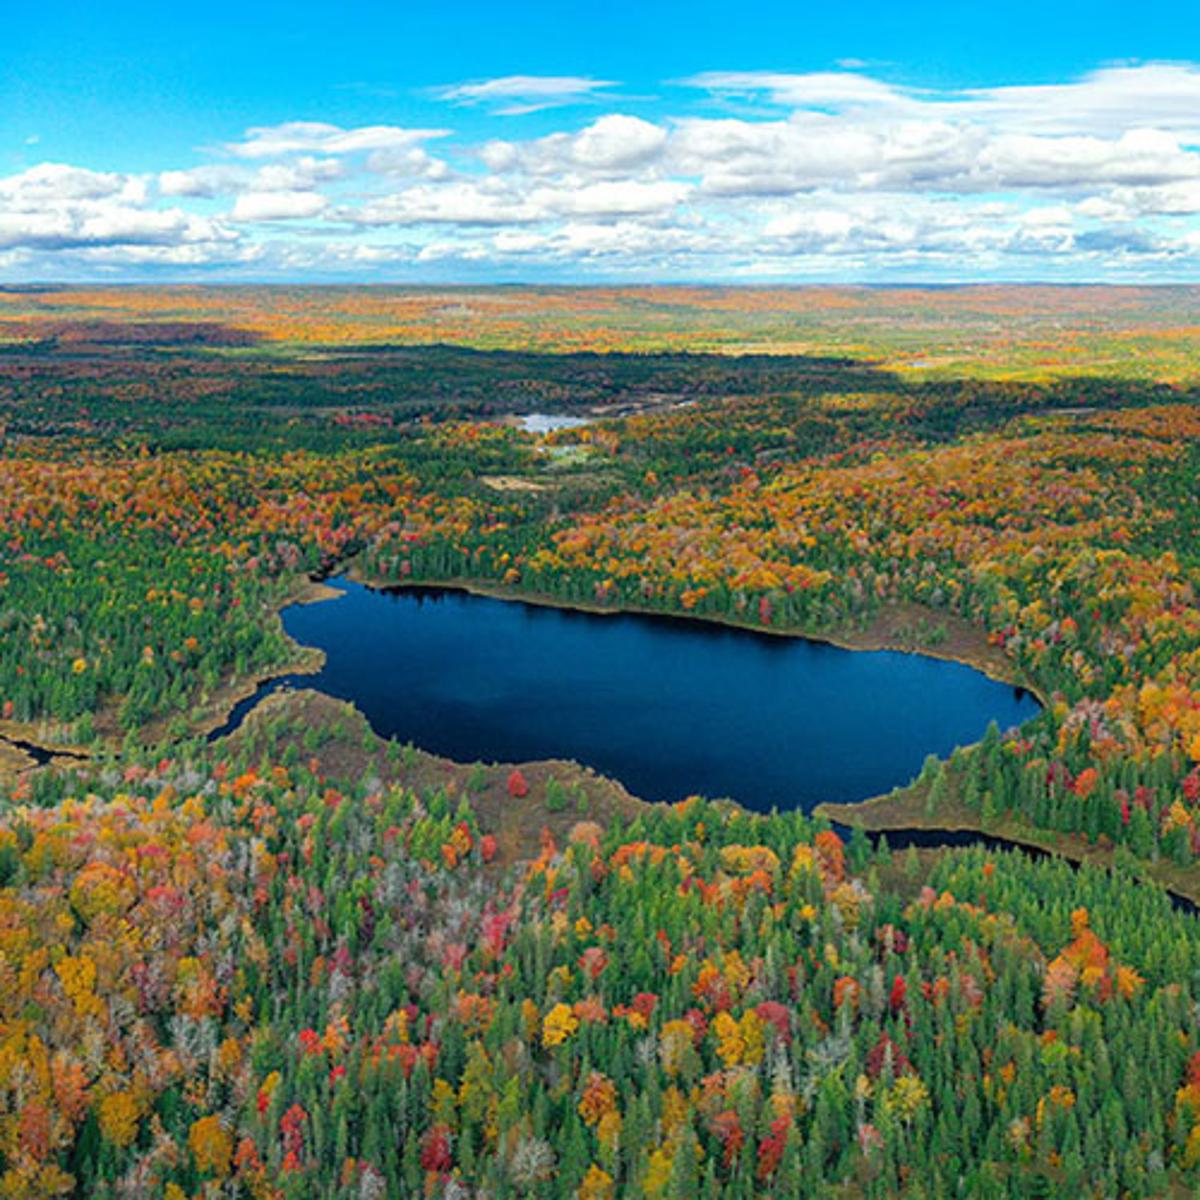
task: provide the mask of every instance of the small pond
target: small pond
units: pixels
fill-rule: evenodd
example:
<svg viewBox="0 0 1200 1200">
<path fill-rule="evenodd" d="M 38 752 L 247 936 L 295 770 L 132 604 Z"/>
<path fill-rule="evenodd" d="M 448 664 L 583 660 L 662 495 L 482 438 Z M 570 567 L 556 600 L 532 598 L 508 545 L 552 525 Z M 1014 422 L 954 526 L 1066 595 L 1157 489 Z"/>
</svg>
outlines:
<svg viewBox="0 0 1200 1200">
<path fill-rule="evenodd" d="M 355 703 L 377 731 L 459 761 L 520 761 L 554 757 L 575 759 L 617 779 L 645 800 L 674 801 L 692 793 L 733 798 L 748 807 L 765 810 L 864 799 L 911 780 L 929 753 L 940 755 L 979 739 L 992 719 L 1006 730 L 1039 712 L 1033 696 L 963 665 L 897 652 L 861 652 L 685 619 L 627 614 L 597 615 L 423 587 L 388 593 L 334 578 L 345 594 L 337 600 L 285 609 L 282 622 L 293 639 L 325 650 L 328 659 L 320 674 L 275 680 L 233 714 L 228 729 L 265 693 L 280 686 L 310 686 Z"/>
<path fill-rule="evenodd" d="M 590 424 L 586 418 L 564 415 L 556 415 L 541 413 L 531 413 L 520 416 L 518 420 L 521 428 L 526 431 L 540 435 L 562 429 L 577 428 Z"/>
</svg>

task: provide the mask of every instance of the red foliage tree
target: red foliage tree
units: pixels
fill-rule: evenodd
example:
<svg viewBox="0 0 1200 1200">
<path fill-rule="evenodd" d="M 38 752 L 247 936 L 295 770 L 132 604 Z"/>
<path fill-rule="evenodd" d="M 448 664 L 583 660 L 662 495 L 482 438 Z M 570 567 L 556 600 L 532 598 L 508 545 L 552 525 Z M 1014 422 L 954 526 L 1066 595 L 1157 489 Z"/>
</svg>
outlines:
<svg viewBox="0 0 1200 1200">
<path fill-rule="evenodd" d="M 424 1137 L 420 1154 L 420 1164 L 425 1171 L 441 1174 L 453 1167 L 449 1131 L 445 1124 L 438 1124 L 429 1129 Z"/>
</svg>

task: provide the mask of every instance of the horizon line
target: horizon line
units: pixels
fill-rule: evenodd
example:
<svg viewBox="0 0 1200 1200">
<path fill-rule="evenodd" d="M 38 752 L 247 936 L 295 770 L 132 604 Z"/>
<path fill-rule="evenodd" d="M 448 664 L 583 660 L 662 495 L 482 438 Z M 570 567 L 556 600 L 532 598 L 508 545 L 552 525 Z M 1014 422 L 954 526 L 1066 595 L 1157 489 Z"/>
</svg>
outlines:
<svg viewBox="0 0 1200 1200">
<path fill-rule="evenodd" d="M 1069 280 L 1028 279 L 904 280 L 842 281 L 826 280 L 771 282 L 666 279 L 659 281 L 598 281 L 580 282 L 503 280 L 495 281 L 390 281 L 241 279 L 216 280 L 174 279 L 152 281 L 133 279 L 99 280 L 41 280 L 9 283 L 0 281 L 0 294 L 101 287 L 143 288 L 342 288 L 470 290 L 507 289 L 576 290 L 675 288 L 767 290 L 840 289 L 896 289 L 905 288 L 939 290 L 990 287 L 1015 287 L 1135 289 L 1179 289 L 1200 287 L 1200 277 L 1190 280 L 1173 280 L 1157 282 L 1113 281 L 1099 279 Z"/>
</svg>

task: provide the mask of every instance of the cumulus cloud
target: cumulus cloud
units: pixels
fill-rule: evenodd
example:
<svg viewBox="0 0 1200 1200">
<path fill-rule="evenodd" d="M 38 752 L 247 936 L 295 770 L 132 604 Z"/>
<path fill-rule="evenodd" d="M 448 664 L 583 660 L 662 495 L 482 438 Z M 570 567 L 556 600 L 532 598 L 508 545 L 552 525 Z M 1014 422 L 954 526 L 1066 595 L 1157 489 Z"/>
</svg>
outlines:
<svg viewBox="0 0 1200 1200">
<path fill-rule="evenodd" d="M 249 192 L 239 196 L 235 203 L 232 215 L 235 220 L 248 221 L 271 221 L 314 217 L 328 205 L 327 198 L 317 192 L 292 190 Z"/>
<path fill-rule="evenodd" d="M 780 275 L 892 272 L 1010 272 L 1027 278 L 1045 269 L 1100 274 L 1200 266 L 1200 67 L 1188 63 L 1109 67 L 1066 82 L 959 90 L 901 87 L 854 63 L 853 69 L 804 73 L 721 71 L 685 79 L 680 107 L 651 119 L 618 103 L 613 82 L 578 76 L 513 76 L 440 88 L 442 100 L 485 109 L 471 118 L 482 134 L 384 124 L 347 127 L 308 119 L 251 127 L 240 138 L 142 175 L 46 162 L 0 179 L 0 252 L 5 262 L 216 267 L 294 273 L 438 267 L 586 275 L 592 266 L 614 277 Z M 513 137 L 510 123 L 487 125 L 493 115 L 577 103 L 605 103 L 611 110 L 582 121 L 563 116 L 537 137 Z"/>
<path fill-rule="evenodd" d="M 973 206 L 969 208 L 935 202 L 906 203 L 902 196 L 847 198 L 826 194 L 806 199 L 802 204 L 785 206 L 764 226 L 764 234 L 774 251 L 781 254 L 859 257 L 876 254 L 908 254 L 931 258 L 992 253 L 1010 249 L 1025 236 L 1020 224 L 1004 206 Z"/>
<path fill-rule="evenodd" d="M 1130 219 L 1140 216 L 1153 215 L 1187 216 L 1200 214 L 1200 178 L 1153 187 L 1125 188 L 1114 189 L 1106 199 L 1095 198 L 1095 203 L 1109 206 L 1109 215 L 1115 218 Z"/>
<path fill-rule="evenodd" d="M 686 183 L 674 181 L 562 181 L 529 189 L 494 180 L 482 182 L 457 181 L 444 185 L 413 186 L 375 200 L 360 207 L 339 209 L 339 219 L 370 225 L 520 225 L 569 216 L 611 217 L 665 213 L 680 204 L 692 190 Z"/>
<path fill-rule="evenodd" d="M 453 172 L 445 161 L 432 155 L 422 146 L 407 146 L 376 151 L 366 158 L 366 170 L 379 174 L 396 177 L 421 178 L 436 180 L 449 178 Z"/>
<path fill-rule="evenodd" d="M 212 164 L 186 170 L 169 170 L 160 173 L 157 180 L 159 193 L 165 196 L 211 198 L 243 192 L 274 191 L 307 191 L 321 184 L 341 178 L 345 173 L 345 166 L 338 160 L 303 156 L 292 161 L 271 163 L 255 169 L 241 164 Z"/>
<path fill-rule="evenodd" d="M 118 195 L 137 184 L 124 174 L 103 173 L 59 163 L 44 163 L 0 180 L 0 203 L 22 208 L 68 201 L 92 200 Z"/>
<path fill-rule="evenodd" d="M 545 213 L 612 217 L 666 212 L 685 200 L 691 189 L 684 183 L 667 181 L 643 182 L 629 181 L 602 181 L 578 187 L 536 189 L 531 195 L 530 202 Z"/>
<path fill-rule="evenodd" d="M 58 249 L 142 245 L 216 244 L 231 241 L 234 236 L 218 223 L 177 209 L 150 210 L 117 204 L 95 203 L 33 211 L 0 210 L 0 248 Z"/>
<path fill-rule="evenodd" d="M 727 196 L 784 194 L 832 184 L 856 191 L 900 187 L 915 191 L 951 191 L 966 193 L 1012 189 L 1077 188 L 1108 184 L 1153 185 L 1200 177 L 1200 154 L 1181 145 L 1174 135 L 1139 127 L 1112 138 L 1078 135 L 1055 136 L 1000 132 L 938 118 L 922 121 L 908 117 L 887 123 L 806 111 L 775 120 L 689 118 L 679 123 L 668 148 L 668 168 L 699 176 L 705 191 Z"/>
<path fill-rule="evenodd" d="M 249 183 L 250 173 L 239 168 L 213 165 L 184 170 L 177 169 L 160 172 L 157 181 L 159 194 L 169 197 L 197 197 L 210 198 L 240 189 Z"/>
<path fill-rule="evenodd" d="M 514 191 L 495 182 L 475 182 L 461 181 L 441 186 L 420 184 L 369 201 L 361 206 L 339 210 L 338 217 L 365 225 L 403 225 L 426 224 L 494 225 L 519 224 L 537 220 L 541 214 L 539 209 Z"/>
<path fill-rule="evenodd" d="M 698 177 L 704 191 L 721 196 L 783 195 L 812 190 L 837 181 L 856 187 L 878 187 L 892 156 L 889 149 L 890 135 L 878 131 L 832 122 L 828 117 L 816 117 L 771 121 L 686 119 L 679 124 L 671 145 L 671 165 L 681 174 Z M 931 145 L 927 157 L 937 161 L 942 172 L 964 162 L 951 145 Z"/>
<path fill-rule="evenodd" d="M 568 172 L 584 173 L 594 176 L 622 176 L 654 164 L 661 156 L 668 142 L 668 129 L 634 116 L 609 113 L 575 133 L 555 133 L 542 138 L 524 142 L 493 140 L 484 144 L 478 155 L 489 169 L 498 173 L 516 171 L 536 175 L 561 175 Z"/>
<path fill-rule="evenodd" d="M 1200 155 L 1184 150 L 1173 136 L 1153 129 L 1134 129 L 1113 140 L 1089 136 L 1062 136 L 1052 137 L 1022 134 L 1004 134 L 992 140 L 980 155 L 977 166 L 980 176 L 991 185 L 1009 187 L 1073 187 L 1111 183 L 1151 185 L 1200 176 Z"/>
<path fill-rule="evenodd" d="M 44 163 L 0 179 L 0 247 L 9 250 L 72 250 L 123 246 L 214 245 L 230 242 L 235 236 L 219 222 L 176 208 L 159 208 L 148 205 L 149 188 L 145 177 L 95 171 L 57 163 Z"/>
</svg>

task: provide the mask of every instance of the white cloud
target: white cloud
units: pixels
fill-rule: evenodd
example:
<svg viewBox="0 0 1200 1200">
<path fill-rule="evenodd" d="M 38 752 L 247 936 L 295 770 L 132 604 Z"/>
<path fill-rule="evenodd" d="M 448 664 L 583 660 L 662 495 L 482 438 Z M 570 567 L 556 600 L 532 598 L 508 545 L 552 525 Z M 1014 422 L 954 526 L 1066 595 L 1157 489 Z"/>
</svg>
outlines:
<svg viewBox="0 0 1200 1200">
<path fill-rule="evenodd" d="M 322 212 L 328 204 L 326 197 L 317 192 L 307 191 L 265 191 L 244 193 L 237 198 L 232 214 L 234 220 L 249 221 L 270 221 L 312 217 Z"/>
<path fill-rule="evenodd" d="M 145 177 L 95 171 L 63 164 L 45 163 L 0 179 L 0 246 L 6 249 L 71 250 L 94 247 L 206 244 L 213 246 L 231 241 L 236 236 L 219 222 L 176 208 L 151 207 L 148 203 L 149 189 Z"/>
<path fill-rule="evenodd" d="M 164 196 L 210 198 L 247 192 L 288 191 L 309 191 L 321 184 L 342 178 L 347 173 L 343 162 L 337 159 L 320 159 L 310 156 L 302 156 L 291 161 L 270 163 L 257 168 L 241 164 L 212 164 L 186 170 L 172 170 L 161 172 L 157 180 L 158 191 Z"/>
<path fill-rule="evenodd" d="M 213 165 L 184 170 L 166 170 L 158 175 L 158 189 L 161 195 L 172 197 L 211 197 L 238 190 L 248 182 L 249 173 L 239 168 Z"/>
<path fill-rule="evenodd" d="M 290 162 L 265 165 L 256 172 L 252 181 L 252 190 L 308 190 L 321 183 L 340 179 L 346 172 L 343 163 L 335 159 L 320 159 L 308 156 Z"/>
<path fill-rule="evenodd" d="M 463 182 L 441 185 L 419 184 L 367 202 L 360 207 L 339 210 L 338 217 L 368 225 L 455 224 L 470 225 L 518 224 L 536 220 L 542 215 L 539 209 L 512 190 L 494 182 Z"/>
<path fill-rule="evenodd" d="M 114 196 L 125 190 L 130 184 L 129 176 L 113 173 L 103 173 L 59 163 L 44 163 L 0 180 L 0 202 L 24 207 L 74 200 L 87 200 Z"/>
<path fill-rule="evenodd" d="M 587 257 L 616 257 L 630 259 L 645 258 L 652 266 L 655 259 L 680 254 L 702 254 L 724 249 L 723 243 L 713 235 L 676 227 L 658 227 L 630 221 L 613 223 L 570 222 L 560 230 L 553 241 L 557 250 L 568 258 L 580 255 Z"/>
<path fill-rule="evenodd" d="M 1195 64 L 1150 63 L 1145 65 L 1103 68 L 1069 83 L 976 89 L 963 93 L 969 116 L 1011 128 L 1046 133 L 1109 135 L 1136 128 L 1151 128 L 1180 135 L 1183 141 L 1194 142 L 1200 137 L 1200 67 Z"/>
<path fill-rule="evenodd" d="M 1157 130 L 1133 129 L 1112 140 L 1089 136 L 1039 136 L 1024 134 L 1005 134 L 994 139 L 979 156 L 976 169 L 994 186 L 1015 187 L 1077 187 L 1101 183 L 1144 185 L 1200 177 L 1200 155 L 1184 150 L 1173 136 Z"/>
<path fill-rule="evenodd" d="M 710 72 L 690 79 L 687 105 L 651 120 L 630 111 L 608 111 L 585 122 L 561 118 L 537 138 L 488 137 L 487 114 L 472 119 L 485 131 L 468 139 L 443 129 L 296 121 L 254 127 L 201 162 L 165 163 L 158 173 L 130 174 L 48 162 L 0 180 L 0 261 L 83 264 L 88 269 L 175 265 L 298 273 L 440 266 L 439 270 L 603 271 L 614 276 L 777 274 L 1006 271 L 1026 278 L 1043 267 L 1092 273 L 1200 267 L 1200 66 L 1178 63 L 1106 68 L 1064 83 L 965 90 L 900 87 L 856 64 L 853 70 L 806 73 Z M 511 76 L 440 89 L 446 101 L 511 112 L 582 102 L 618 108 L 612 82 L 580 76 Z"/>
<path fill-rule="evenodd" d="M 1200 179 L 1192 179 L 1157 186 L 1135 187 L 1115 187 L 1100 195 L 1090 196 L 1076 206 L 1086 216 L 1105 221 L 1134 221 L 1143 218 L 1164 216 L 1178 218 L 1200 215 Z"/>
<path fill-rule="evenodd" d="M 663 212 L 673 208 L 684 200 L 691 190 L 688 185 L 678 182 L 601 181 L 583 186 L 535 189 L 530 196 L 530 204 L 545 213 L 597 216 L 617 216 Z"/>
<path fill-rule="evenodd" d="M 855 72 L 821 72 L 800 74 L 754 71 L 714 71 L 699 74 L 680 81 L 683 85 L 723 95 L 752 95 L 765 94 L 777 105 L 795 108 L 871 108 L 897 112 L 919 109 L 919 103 L 902 90 L 886 83 Z"/>
<path fill-rule="evenodd" d="M 564 216 L 615 217 L 666 213 L 684 201 L 692 190 L 686 183 L 675 181 L 639 181 L 631 180 L 587 182 L 562 180 L 528 189 L 500 180 L 474 182 L 461 180 L 445 184 L 419 184 L 373 200 L 360 207 L 339 209 L 337 218 L 367 225 L 519 225 L 548 221 Z"/>
<path fill-rule="evenodd" d="M 450 130 L 412 128 L 384 125 L 374 125 L 345 129 L 335 125 L 310 121 L 293 121 L 271 126 L 253 127 L 247 131 L 243 140 L 226 146 L 228 152 L 240 158 L 274 158 L 299 153 L 334 155 L 405 149 L 429 140 L 449 136 Z"/>
<path fill-rule="evenodd" d="M 603 90 L 617 86 L 614 82 L 579 76 L 550 76 L 513 75 L 487 80 L 454 84 L 435 89 L 434 94 L 442 100 L 461 105 L 489 105 L 497 115 L 523 115 L 549 108 L 592 100 Z"/>
<path fill-rule="evenodd" d="M 369 155 L 366 161 L 366 169 L 378 174 L 396 177 L 421 178 L 436 180 L 449 178 L 453 173 L 444 160 L 434 157 L 421 146 L 409 146 L 376 151 Z"/>
<path fill-rule="evenodd" d="M 1014 189 L 1072 188 L 1122 183 L 1147 185 L 1200 177 L 1200 154 L 1182 147 L 1174 136 L 1155 130 L 1133 129 L 1115 138 L 997 133 L 983 128 L 936 119 L 921 121 L 906 117 L 893 123 L 867 122 L 826 114 L 798 113 L 781 120 L 687 119 L 679 123 L 666 152 L 668 169 L 700 177 L 705 191 L 728 196 L 786 194 L 832 184 L 856 191 L 900 187 L 916 191 L 953 191 L 968 193 Z"/>
<path fill-rule="evenodd" d="M 940 91 L 898 86 L 856 72 L 822 72 L 798 74 L 751 71 L 706 72 L 681 81 L 685 85 L 721 95 L 767 96 L 774 104 L 790 108 L 865 114 L 892 119 L 909 116 L 981 123 L 1015 132 L 1108 135 L 1143 126 L 1182 135 L 1185 141 L 1195 141 L 1200 129 L 1200 65 L 1189 63 L 1151 63 L 1142 65 L 1102 68 L 1071 82 Z"/>
<path fill-rule="evenodd" d="M 699 177 L 703 191 L 722 196 L 780 195 L 812 189 L 839 180 L 854 182 L 885 167 L 887 142 L 878 132 L 850 126 L 834 126 L 826 116 L 796 120 L 767 121 L 686 119 L 680 122 L 670 147 L 670 165 L 681 174 Z M 944 153 L 939 156 L 944 163 L 950 161 Z"/>
<path fill-rule="evenodd" d="M 653 168 L 660 161 L 669 141 L 669 131 L 664 127 L 629 115 L 611 114 L 602 117 L 575 133 L 556 133 L 527 142 L 489 141 L 480 148 L 479 159 L 494 173 L 516 172 L 540 176 L 564 177 L 570 174 L 596 178 L 623 178 Z"/>
<path fill-rule="evenodd" d="M 636 167 L 645 163 L 659 154 L 666 144 L 667 134 L 664 129 L 636 117 L 614 114 L 601 118 L 569 140 L 569 153 L 572 161 L 584 167 L 604 170 Z"/>
<path fill-rule="evenodd" d="M 231 241 L 234 235 L 216 222 L 175 209 L 153 210 L 134 208 L 118 204 L 95 203 L 38 211 L 0 211 L 0 247 L 15 248 L 63 249 L 96 246 L 221 243 Z"/>
</svg>

